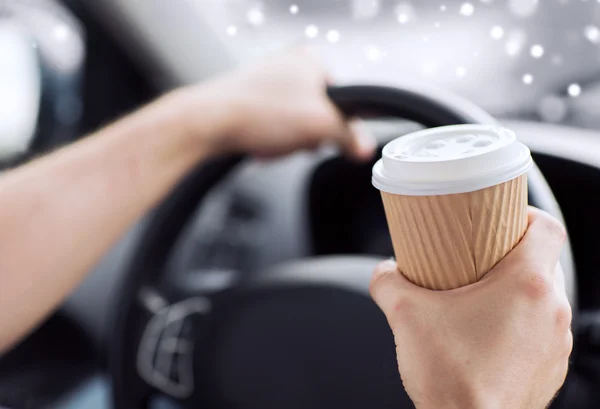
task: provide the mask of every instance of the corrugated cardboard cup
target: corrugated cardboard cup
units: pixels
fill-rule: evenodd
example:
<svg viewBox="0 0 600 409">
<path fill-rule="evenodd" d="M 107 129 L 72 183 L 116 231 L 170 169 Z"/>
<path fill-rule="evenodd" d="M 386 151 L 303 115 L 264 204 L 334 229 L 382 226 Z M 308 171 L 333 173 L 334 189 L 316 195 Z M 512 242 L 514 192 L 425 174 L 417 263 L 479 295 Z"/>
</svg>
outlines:
<svg viewBox="0 0 600 409">
<path fill-rule="evenodd" d="M 456 125 L 429 129 L 413 133 L 394 140 L 384 147 L 382 157 L 373 168 L 373 184 L 381 193 L 399 270 L 413 283 L 434 290 L 450 290 L 477 282 L 517 245 L 527 229 L 527 173 L 533 165 L 529 148 L 518 142 L 513 131 L 497 126 L 481 125 Z"/>
</svg>

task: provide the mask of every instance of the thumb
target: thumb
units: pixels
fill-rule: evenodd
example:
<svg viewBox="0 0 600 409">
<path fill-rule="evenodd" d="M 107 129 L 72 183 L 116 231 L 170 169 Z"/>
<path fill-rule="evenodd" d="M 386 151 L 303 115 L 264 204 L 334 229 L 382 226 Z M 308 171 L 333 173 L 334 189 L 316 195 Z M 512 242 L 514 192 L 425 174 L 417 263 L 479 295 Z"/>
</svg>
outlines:
<svg viewBox="0 0 600 409">
<path fill-rule="evenodd" d="M 376 267 L 371 280 L 369 289 L 372 297 L 375 302 L 387 317 L 397 311 L 405 308 L 417 294 L 426 290 L 412 283 L 406 279 L 398 269 L 395 261 L 391 260 L 380 262 Z"/>
<path fill-rule="evenodd" d="M 366 161 L 371 159 L 374 155 L 377 143 L 373 136 L 368 131 L 365 127 L 363 122 L 355 120 L 345 125 L 343 135 L 340 140 L 341 150 L 348 156 L 353 159 L 360 161 Z"/>
<path fill-rule="evenodd" d="M 483 279 L 495 279 L 510 280 L 522 277 L 524 273 L 531 273 L 543 281 L 552 282 L 555 268 L 559 261 L 561 252 L 566 236 L 566 231 L 560 222 L 545 212 L 529 208 L 529 224 L 524 236 L 517 246 L 486 275 Z"/>
</svg>

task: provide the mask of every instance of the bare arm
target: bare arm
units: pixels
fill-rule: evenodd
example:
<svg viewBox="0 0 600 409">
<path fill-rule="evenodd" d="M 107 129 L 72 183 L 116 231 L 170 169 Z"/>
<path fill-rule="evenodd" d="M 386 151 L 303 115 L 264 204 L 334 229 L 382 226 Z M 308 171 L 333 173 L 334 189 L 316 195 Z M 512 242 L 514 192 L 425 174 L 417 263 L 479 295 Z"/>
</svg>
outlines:
<svg viewBox="0 0 600 409">
<path fill-rule="evenodd" d="M 21 336 L 64 299 L 118 237 L 140 216 L 160 199 L 177 180 L 197 161 L 201 160 L 207 153 L 201 144 L 190 146 L 190 140 L 171 112 L 166 111 L 161 103 L 146 108 L 132 116 L 82 141 L 1 176 L 0 181 L 0 344 L 1 351 Z M 219 122 L 208 118 L 206 132 L 218 132 Z"/>
<path fill-rule="evenodd" d="M 373 147 L 372 143 L 361 144 L 325 96 L 325 76 L 316 63 L 305 56 L 295 54 L 268 62 L 265 66 L 236 73 L 208 84 L 180 90 L 167 95 L 128 117 L 77 143 L 0 176 L 0 352 L 11 346 L 58 306 L 116 240 L 142 215 L 164 197 L 177 181 L 199 162 L 211 155 L 243 150 L 259 155 L 278 155 L 332 141 L 343 145 L 349 153 L 360 158 L 370 156 Z"/>
</svg>

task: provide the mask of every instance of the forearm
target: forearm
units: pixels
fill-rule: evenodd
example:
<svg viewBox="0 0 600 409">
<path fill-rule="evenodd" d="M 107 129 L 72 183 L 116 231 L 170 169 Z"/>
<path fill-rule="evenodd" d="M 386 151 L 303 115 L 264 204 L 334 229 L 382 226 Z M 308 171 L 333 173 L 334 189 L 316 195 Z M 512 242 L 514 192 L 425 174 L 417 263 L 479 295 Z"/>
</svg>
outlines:
<svg viewBox="0 0 600 409">
<path fill-rule="evenodd" d="M 0 353 L 28 331 L 60 303 L 118 238 L 142 215 L 159 201 L 182 176 L 207 155 L 207 148 L 202 142 L 221 130 L 221 115 L 212 107 L 198 99 L 198 111 L 208 116 L 202 131 L 207 135 L 191 135 L 189 130 L 180 125 L 177 99 L 180 95 L 169 95 L 163 98 L 171 101 L 159 101 L 77 143 L 0 176 L 0 329 Z"/>
</svg>

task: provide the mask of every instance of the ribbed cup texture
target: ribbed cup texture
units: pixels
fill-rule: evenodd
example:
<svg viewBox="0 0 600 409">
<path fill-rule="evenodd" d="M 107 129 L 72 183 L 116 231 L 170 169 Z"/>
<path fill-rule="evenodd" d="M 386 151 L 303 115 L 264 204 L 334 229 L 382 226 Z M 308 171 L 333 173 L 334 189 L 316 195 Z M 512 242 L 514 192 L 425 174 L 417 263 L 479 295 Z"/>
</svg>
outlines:
<svg viewBox="0 0 600 409">
<path fill-rule="evenodd" d="M 434 196 L 411 196 L 395 195 L 382 192 L 382 197 L 399 270 L 412 282 L 420 286 L 434 290 L 447 290 L 462 287 L 478 281 L 515 247 L 524 235 L 527 227 L 527 176 L 524 175 L 500 185 L 468 193 Z"/>
</svg>

